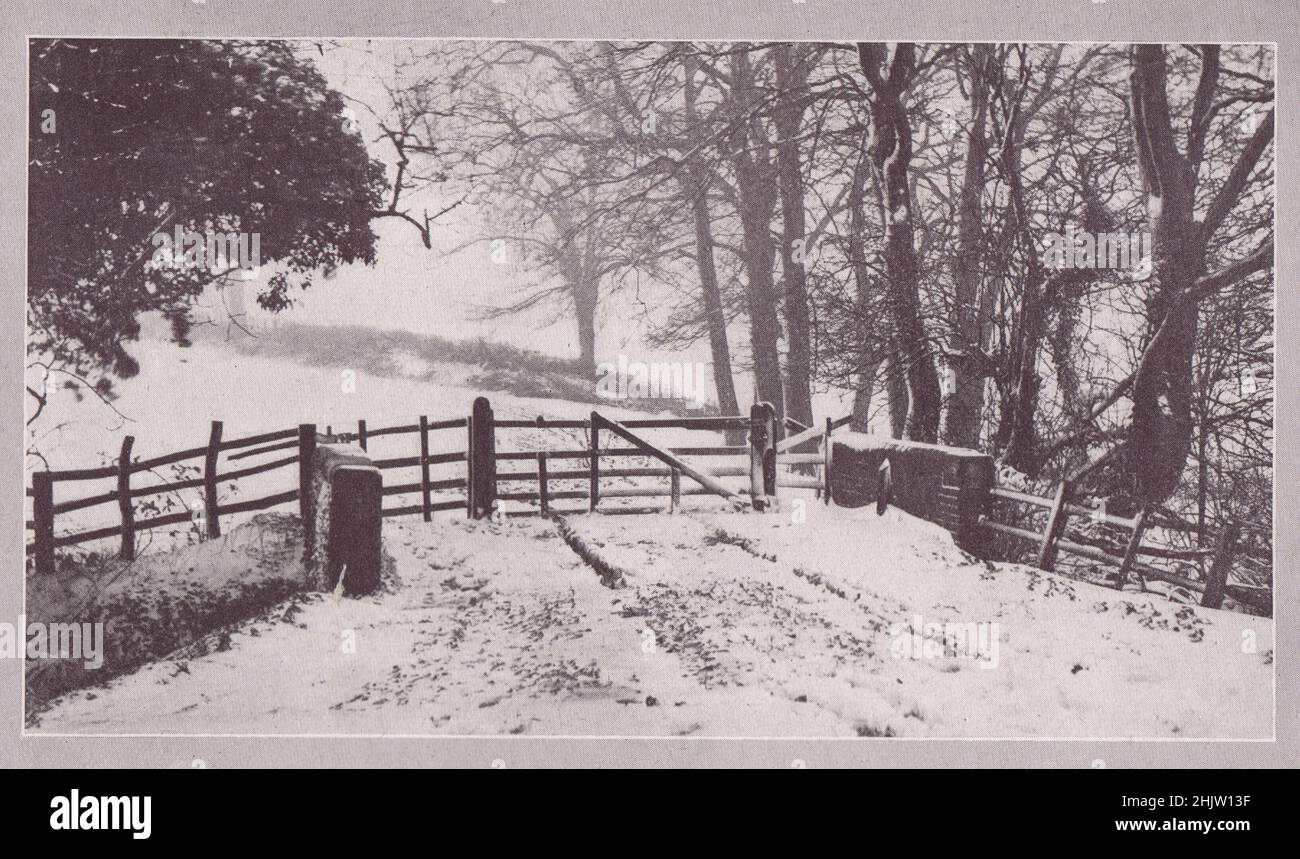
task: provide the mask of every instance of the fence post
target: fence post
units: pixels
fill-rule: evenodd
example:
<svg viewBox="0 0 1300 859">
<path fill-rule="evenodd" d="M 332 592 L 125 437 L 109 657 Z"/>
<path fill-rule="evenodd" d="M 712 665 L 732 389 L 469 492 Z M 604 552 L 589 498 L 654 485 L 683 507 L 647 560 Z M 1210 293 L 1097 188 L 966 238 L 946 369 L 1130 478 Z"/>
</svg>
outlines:
<svg viewBox="0 0 1300 859">
<path fill-rule="evenodd" d="M 599 416 L 594 410 L 590 417 L 589 498 L 589 510 L 595 513 L 599 499 Z"/>
<path fill-rule="evenodd" d="M 224 423 L 220 421 L 212 421 L 210 437 L 205 460 L 204 482 L 205 496 L 205 513 L 207 520 L 207 538 L 215 538 L 221 535 L 219 523 L 217 489 L 217 465 Z"/>
<path fill-rule="evenodd" d="M 367 425 L 365 419 L 358 419 L 358 429 L 357 433 L 358 439 L 358 443 L 362 450 L 367 450 Z"/>
<path fill-rule="evenodd" d="M 547 462 L 547 453 L 543 451 L 537 453 L 537 460 L 540 506 L 541 514 L 545 516 L 549 514 L 549 486 Z"/>
<path fill-rule="evenodd" d="M 1069 480 L 1062 480 L 1059 484 L 1044 533 L 1037 560 L 1037 567 L 1047 571 L 1053 571 L 1057 556 L 1057 542 L 1063 532 L 1067 519 L 1066 505 L 1070 496 L 1071 487 Z"/>
<path fill-rule="evenodd" d="M 467 435 L 466 440 L 466 482 L 465 491 L 466 513 L 467 518 L 473 518 L 474 504 L 474 476 L 475 472 L 473 451 L 474 445 L 474 422 L 472 413 L 466 420 Z"/>
<path fill-rule="evenodd" d="M 133 515 L 133 507 L 130 494 L 131 452 L 134 440 L 133 436 L 124 436 L 118 463 L 117 488 L 119 508 L 122 523 L 121 530 L 121 544 L 119 557 L 124 560 L 135 560 L 135 533 Z"/>
<path fill-rule="evenodd" d="M 831 418 L 826 417 L 825 432 L 823 439 L 823 480 L 822 497 L 825 505 L 830 505 L 832 498 L 832 475 L 831 470 L 833 453 L 831 436 L 833 427 Z"/>
<path fill-rule="evenodd" d="M 1201 603 L 1203 607 L 1221 609 L 1228 579 L 1240 532 L 1240 525 L 1234 522 L 1227 522 L 1219 534 L 1216 543 L 1210 569 L 1207 576 L 1206 587 Z"/>
<path fill-rule="evenodd" d="M 750 425 L 751 483 L 751 495 L 754 509 L 762 511 L 770 507 L 770 500 L 776 493 L 775 453 L 776 435 L 774 407 L 769 403 L 761 402 L 751 406 Z"/>
<path fill-rule="evenodd" d="M 429 456 L 428 423 L 427 416 L 421 414 L 419 418 L 421 483 L 422 513 L 423 522 L 431 522 L 431 496 L 429 466 L 428 460 Z"/>
<path fill-rule="evenodd" d="M 1148 506 L 1144 503 L 1134 518 L 1134 525 L 1119 570 L 1116 588 L 1121 591 L 1126 583 L 1129 571 L 1133 568 L 1138 556 L 1146 525 L 1148 514 Z M 1139 580 L 1146 584 L 1139 570 L 1138 574 Z"/>
<path fill-rule="evenodd" d="M 54 519 L 52 481 L 52 475 L 47 471 L 33 472 L 34 564 L 37 574 L 53 574 L 55 567 L 54 542 Z"/>
<path fill-rule="evenodd" d="M 299 506 L 304 548 L 304 559 L 310 561 L 315 547 L 315 521 L 313 471 L 316 443 L 316 424 L 300 424 L 298 429 L 299 441 Z"/>
<path fill-rule="evenodd" d="M 470 475 L 472 514 L 473 518 L 482 518 L 491 515 L 496 492 L 495 439 L 493 411 L 487 398 L 478 396 L 474 402 L 471 420 Z"/>
<path fill-rule="evenodd" d="M 675 467 L 670 467 L 670 504 L 669 513 L 676 513 L 681 503 L 681 489 L 680 470 Z"/>
</svg>

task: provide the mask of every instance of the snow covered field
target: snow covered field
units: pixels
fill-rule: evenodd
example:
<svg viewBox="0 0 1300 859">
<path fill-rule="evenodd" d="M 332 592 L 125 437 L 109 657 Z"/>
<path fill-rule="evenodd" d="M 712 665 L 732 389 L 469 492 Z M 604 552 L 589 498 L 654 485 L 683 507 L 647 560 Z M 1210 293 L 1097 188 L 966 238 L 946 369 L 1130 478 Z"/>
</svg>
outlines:
<svg viewBox="0 0 1300 859">
<path fill-rule="evenodd" d="M 944 530 L 902 513 L 828 508 L 809 502 L 769 514 L 694 512 L 672 516 L 569 516 L 562 525 L 535 517 L 502 522 L 387 520 L 384 533 L 400 581 L 387 592 L 359 600 L 305 594 L 229 631 L 228 646 L 157 662 L 99 688 L 70 693 L 42 715 L 36 733 L 774 736 L 1268 738 L 1273 732 L 1273 621 L 1108 590 L 1011 565 L 991 566 L 963 555 Z M 573 547 L 578 546 L 606 572 L 605 580 Z"/>
</svg>

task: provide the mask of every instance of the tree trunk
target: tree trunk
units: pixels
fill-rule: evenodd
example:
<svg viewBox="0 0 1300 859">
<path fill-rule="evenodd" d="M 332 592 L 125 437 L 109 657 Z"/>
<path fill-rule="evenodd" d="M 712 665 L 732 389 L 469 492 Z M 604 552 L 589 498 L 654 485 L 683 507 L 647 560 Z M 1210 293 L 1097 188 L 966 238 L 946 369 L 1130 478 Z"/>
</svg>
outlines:
<svg viewBox="0 0 1300 859">
<path fill-rule="evenodd" d="M 866 157 L 860 156 L 855 164 L 848 196 L 849 232 L 847 239 L 848 258 L 855 281 L 860 318 L 866 320 L 875 286 L 867 266 L 866 253 L 866 229 L 865 198 L 866 184 L 870 177 L 870 168 Z M 860 329 L 858 357 L 861 368 L 857 374 L 851 426 L 854 431 L 868 432 L 871 424 L 871 407 L 881 362 L 875 355 L 883 354 L 881 339 L 889 339 L 887 318 L 870 330 L 865 324 Z"/>
<path fill-rule="evenodd" d="M 887 55 L 883 45 L 863 42 L 858 46 L 860 63 L 871 87 L 871 142 L 869 150 L 877 187 L 885 213 L 884 258 L 888 307 L 894 323 L 896 357 L 908 391 L 908 406 L 905 428 L 906 438 L 926 442 L 936 442 L 939 421 L 940 391 L 934 360 L 922 319 L 918 280 L 919 268 L 914 244 L 913 203 L 908 174 L 912 149 L 911 131 L 902 95 L 915 66 L 915 46 L 908 42 L 895 45 L 887 78 L 880 73 Z"/>
<path fill-rule="evenodd" d="M 949 361 L 954 373 L 954 388 L 947 398 L 940 434 L 945 444 L 971 448 L 978 448 L 985 387 L 984 334 L 988 327 L 985 311 L 987 289 L 982 288 L 983 239 L 982 198 L 985 184 L 987 152 L 988 65 L 993 57 L 992 45 L 978 44 L 971 47 L 970 66 L 970 100 L 972 119 L 967 138 L 966 157 L 958 206 L 958 248 L 954 276 L 957 319 L 949 349 Z"/>
<path fill-rule="evenodd" d="M 596 327 L 595 322 L 598 287 L 588 278 L 583 278 L 571 284 L 575 314 L 578 330 L 581 371 L 594 377 L 596 367 L 595 354 Z"/>
<path fill-rule="evenodd" d="M 910 400 L 906 372 L 897 356 L 886 360 L 886 385 L 891 434 L 896 439 L 908 438 L 907 428 Z"/>
<path fill-rule="evenodd" d="M 771 227 L 776 202 L 775 179 L 770 161 L 770 144 L 757 117 L 749 117 L 758 99 L 752 66 L 743 45 L 737 45 L 732 61 L 734 107 L 737 112 L 736 131 L 732 140 L 733 161 L 736 177 L 737 205 L 741 223 L 744 249 L 743 262 L 747 278 L 746 297 L 750 323 L 750 337 L 757 397 L 774 405 L 778 428 L 784 425 L 785 409 L 779 358 L 780 331 L 773 269 L 775 250 Z"/>
<path fill-rule="evenodd" d="M 794 45 L 782 44 L 774 47 L 777 88 L 781 94 L 774 114 L 778 138 L 777 163 L 782 216 L 782 266 L 784 285 L 784 315 L 786 323 L 787 350 L 785 391 L 789 416 L 806 426 L 812 426 L 811 383 L 811 353 L 806 270 L 806 260 L 812 253 L 816 237 L 805 236 L 805 211 L 803 181 L 799 138 L 805 111 L 802 101 L 807 78 L 807 69 Z"/>
<path fill-rule="evenodd" d="M 727 322 L 717 275 L 712 232 L 712 223 L 708 203 L 710 177 L 708 168 L 700 162 L 697 155 L 692 155 L 687 170 L 689 184 L 684 190 L 691 202 L 696 249 L 695 253 L 710 345 L 715 386 L 720 411 L 727 415 L 739 415 L 739 407 L 734 385 L 726 326 Z M 695 106 L 696 95 L 694 82 L 695 56 L 688 52 L 684 61 L 684 91 L 687 122 L 692 129 L 697 121 Z"/>
<path fill-rule="evenodd" d="M 1170 326 L 1167 334 L 1146 353 L 1133 380 L 1131 395 L 1133 403 L 1130 442 L 1137 494 L 1148 501 L 1164 501 L 1180 482 L 1192 440 L 1192 366 L 1198 313 L 1195 303 L 1174 300 L 1204 271 L 1204 250 L 1193 218 L 1195 172 L 1175 146 L 1167 97 L 1164 49 L 1159 45 L 1137 45 L 1134 49 L 1134 67 L 1131 77 L 1131 100 L 1139 165 L 1147 191 L 1149 224 L 1152 234 L 1152 262 L 1147 309 L 1152 332 L 1162 324 Z"/>
</svg>

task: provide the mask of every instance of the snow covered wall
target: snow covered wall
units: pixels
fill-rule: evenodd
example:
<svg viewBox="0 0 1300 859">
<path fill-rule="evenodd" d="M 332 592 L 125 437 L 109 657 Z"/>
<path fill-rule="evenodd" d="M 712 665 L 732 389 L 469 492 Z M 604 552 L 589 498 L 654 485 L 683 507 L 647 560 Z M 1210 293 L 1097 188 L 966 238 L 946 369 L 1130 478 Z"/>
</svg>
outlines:
<svg viewBox="0 0 1300 859">
<path fill-rule="evenodd" d="M 964 548 L 977 550 L 981 539 L 978 518 L 983 511 L 995 476 L 992 456 L 968 449 L 901 440 L 867 433 L 847 432 L 833 436 L 832 498 L 842 506 L 857 507 L 872 503 L 876 497 L 880 465 L 888 458 L 892 475 L 892 503 L 909 513 L 948 528 Z"/>
<path fill-rule="evenodd" d="M 309 551 L 314 583 L 320 590 L 334 590 L 342 574 L 344 582 L 344 593 L 351 596 L 370 593 L 379 585 L 381 573 L 382 542 L 381 529 L 382 478 L 380 472 L 362 450 L 355 445 L 318 445 L 314 453 L 313 469 L 314 539 L 309 541 Z"/>
</svg>

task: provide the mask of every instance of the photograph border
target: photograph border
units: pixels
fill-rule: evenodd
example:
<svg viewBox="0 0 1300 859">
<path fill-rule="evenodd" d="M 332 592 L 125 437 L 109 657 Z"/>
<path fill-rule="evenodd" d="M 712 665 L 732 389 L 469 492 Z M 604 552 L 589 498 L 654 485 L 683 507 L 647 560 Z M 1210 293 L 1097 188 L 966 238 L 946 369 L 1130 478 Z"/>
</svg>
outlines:
<svg viewBox="0 0 1300 859">
<path fill-rule="evenodd" d="M 231 30 L 256 33 L 258 38 L 495 39 L 573 40 L 836 41 L 909 39 L 921 42 L 1207 42 L 1272 44 L 1278 85 L 1288 76 L 1297 34 L 1296 12 L 1282 0 L 1251 7 L 1252 21 L 1237 6 L 1197 7 L 1203 20 L 1190 28 L 1185 4 L 1081 0 L 1028 3 L 918 2 L 905 9 L 885 10 L 833 0 L 711 4 L 708 8 L 678 0 L 652 4 L 473 0 L 440 4 L 420 19 L 409 4 L 374 2 L 362 8 L 335 2 L 298 4 L 299 14 L 235 0 L 158 0 L 129 4 L 132 17 L 88 3 L 45 3 L 20 10 L 18 25 L 5 36 L 9 72 L 2 83 L 19 106 L 5 123 L 4 170 L 25 192 L 6 196 L 0 240 L 14 259 L 22 255 L 21 281 L 5 292 L 3 320 L 15 345 L 24 342 L 26 248 L 27 57 L 31 38 L 254 38 L 228 35 Z M 0 695 L 0 724 L 18 726 L 15 735 L 0 729 L 0 765 L 234 766 L 307 765 L 379 766 L 420 764 L 517 767 L 534 765 L 949 766 L 1294 766 L 1300 756 L 1295 656 L 1300 631 L 1283 622 L 1295 616 L 1295 588 L 1275 584 L 1274 739 L 1116 738 L 882 738 L 861 748 L 842 745 L 862 738 L 539 736 L 320 734 L 61 734 L 24 730 L 23 695 Z M 17 575 L 0 578 L 0 603 L 15 617 L 25 605 L 22 408 L 0 424 L 0 446 L 18 452 L 19 480 L 0 495 L 0 549 L 12 545 Z M 1276 385 L 1274 408 L 1274 563 L 1300 557 L 1300 536 L 1275 524 L 1296 519 L 1297 460 L 1286 423 L 1278 422 L 1297 386 Z M 1275 140 L 1275 235 L 1295 235 L 1296 195 L 1276 195 L 1297 143 L 1282 125 Z M 1291 365 L 1291 341 L 1278 330 L 1296 317 L 1297 295 L 1285 295 L 1275 279 L 1274 308 L 1278 375 Z M 0 660 L 0 689 L 23 689 L 22 660 Z M 23 375 L 17 349 L 3 358 L 5 379 Z M 1275 245 L 1275 261 L 1294 269 L 1295 247 Z M 997 9 L 996 17 L 970 23 L 981 11 Z M 21 403 L 21 379 L 15 379 L 13 396 Z M 398 21 L 376 20 L 385 11 Z"/>
</svg>

